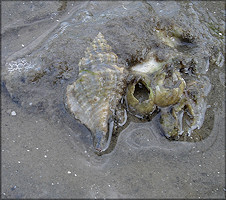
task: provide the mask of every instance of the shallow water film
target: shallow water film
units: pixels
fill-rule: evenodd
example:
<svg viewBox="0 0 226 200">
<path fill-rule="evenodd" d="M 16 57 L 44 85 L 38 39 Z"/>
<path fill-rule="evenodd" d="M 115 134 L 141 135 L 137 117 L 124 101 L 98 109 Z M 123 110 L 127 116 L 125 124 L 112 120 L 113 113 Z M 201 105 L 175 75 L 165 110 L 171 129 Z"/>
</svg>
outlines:
<svg viewBox="0 0 226 200">
<path fill-rule="evenodd" d="M 1 198 L 8 198 L 189 198 L 224 198 L 225 194 L 225 28 L 225 1 L 192 2 L 172 1 L 121 1 L 113 2 L 103 1 L 79 2 L 67 1 L 31 1 L 27 2 L 17 1 L 3 1 L 2 6 L 2 74 L 1 78 L 2 120 L 2 189 Z M 103 35 L 117 60 L 117 69 L 124 69 L 128 74 L 125 79 L 125 92 L 115 112 L 120 120 L 116 123 L 109 148 L 102 154 L 96 153 L 93 148 L 94 133 L 90 131 L 83 121 L 76 120 L 65 103 L 67 86 L 73 84 L 81 77 L 80 62 L 87 54 L 87 49 L 99 32 Z M 148 113 L 143 113 L 144 108 L 137 106 L 128 96 L 136 97 L 138 102 L 153 101 Z M 91 53 L 84 66 L 95 63 Z M 81 95 L 87 87 L 95 90 L 91 83 L 83 88 Z M 88 69 L 85 73 L 97 73 Z M 167 101 L 161 95 L 169 96 Z M 99 53 L 98 59 L 102 58 Z"/>
</svg>

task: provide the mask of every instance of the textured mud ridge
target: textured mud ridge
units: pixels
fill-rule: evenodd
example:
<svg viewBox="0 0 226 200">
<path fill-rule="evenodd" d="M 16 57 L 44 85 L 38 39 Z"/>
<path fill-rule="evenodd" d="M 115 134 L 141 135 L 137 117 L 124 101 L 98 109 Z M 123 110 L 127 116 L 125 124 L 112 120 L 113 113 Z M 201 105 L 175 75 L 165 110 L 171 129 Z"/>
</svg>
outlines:
<svg viewBox="0 0 226 200">
<path fill-rule="evenodd" d="M 42 113 L 50 117 L 51 121 L 65 121 L 64 126 L 71 126 L 66 119 L 70 117 L 64 105 L 67 87 L 81 78 L 81 72 L 78 64 L 87 48 L 100 31 L 114 52 L 113 58 L 118 59 L 119 68 L 130 74 L 124 79 L 126 85 L 122 87 L 123 92 L 116 91 L 112 97 L 121 106 L 113 116 L 122 120 L 116 120 L 115 132 L 116 136 L 132 121 L 144 123 L 144 127 L 148 127 L 147 121 L 151 121 L 155 115 L 159 113 L 161 125 L 157 126 L 162 130 L 166 137 L 173 140 L 198 141 L 206 138 L 211 131 L 202 131 L 201 126 L 211 130 L 214 122 L 205 124 L 205 113 L 210 112 L 207 116 L 208 121 L 214 116 L 209 107 L 208 96 L 211 92 L 211 82 L 208 76 L 209 66 L 224 66 L 224 57 L 220 49 L 222 42 L 214 36 L 219 30 L 207 23 L 201 23 L 202 18 L 194 14 L 195 12 L 190 4 L 180 4 L 181 9 L 175 13 L 170 19 L 166 19 L 160 15 L 157 15 L 150 3 L 136 2 L 128 2 L 123 6 L 111 3 L 111 10 L 107 4 L 103 4 L 99 10 L 97 2 L 92 2 L 78 12 L 74 12 L 71 16 L 63 21 L 44 37 L 23 54 L 18 52 L 10 56 L 5 62 L 5 66 L 3 70 L 3 82 L 13 100 L 30 112 L 35 113 Z M 74 118 L 81 120 L 74 123 L 83 123 L 93 132 L 96 126 L 90 125 L 83 121 L 88 118 L 84 115 Z M 109 117 L 105 121 L 104 133 L 109 130 Z M 93 89 L 87 82 L 84 87 Z M 86 68 L 82 73 L 90 75 Z M 95 116 L 88 115 L 95 121 Z M 94 140 L 98 137 L 93 134 Z M 109 64 L 105 61 L 103 65 Z M 125 125 L 120 128 L 120 124 Z M 135 134 L 130 136 L 134 138 Z"/>
</svg>

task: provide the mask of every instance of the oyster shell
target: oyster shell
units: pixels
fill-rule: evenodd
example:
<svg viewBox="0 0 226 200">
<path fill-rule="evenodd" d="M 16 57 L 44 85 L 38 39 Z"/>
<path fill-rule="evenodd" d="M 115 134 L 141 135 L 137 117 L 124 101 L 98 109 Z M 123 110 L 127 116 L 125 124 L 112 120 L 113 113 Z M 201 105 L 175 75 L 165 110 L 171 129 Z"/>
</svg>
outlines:
<svg viewBox="0 0 226 200">
<path fill-rule="evenodd" d="M 79 72 L 78 79 L 71 85 L 67 85 L 66 98 L 66 106 L 74 116 L 77 119 L 88 128 L 89 128 L 93 135 L 94 146 L 97 151 L 105 151 L 109 146 L 116 116 L 117 105 L 119 104 L 126 85 L 125 78 L 126 80 L 126 70 L 122 67 L 117 66 L 117 55 L 111 51 L 111 47 L 107 43 L 103 35 L 99 33 L 85 52 L 85 57 L 82 58 L 79 63 Z"/>
<path fill-rule="evenodd" d="M 184 80 L 178 71 L 174 70 L 172 73 L 171 77 L 166 77 L 166 72 L 162 71 L 160 71 L 152 76 L 152 77 L 148 79 L 147 76 L 142 76 L 137 79 L 135 77 L 135 80 L 128 85 L 127 96 L 127 102 L 130 109 L 138 111 L 140 115 L 146 115 L 151 114 L 154 110 L 156 106 L 162 107 L 166 107 L 172 105 L 173 105 L 179 102 L 183 94 L 186 84 Z M 146 92 L 148 93 L 148 98 L 144 100 L 141 100 L 136 97 L 135 92 L 135 88 L 138 84 L 142 84 L 143 87 L 146 88 Z M 165 81 L 167 84 L 167 86 L 165 86 Z M 171 85 L 170 87 L 168 86 Z"/>
<path fill-rule="evenodd" d="M 131 75 L 128 84 L 128 88 L 126 94 L 127 106 L 129 110 L 132 113 L 142 118 L 146 116 L 150 116 L 155 110 L 157 106 L 160 111 L 160 121 L 161 127 L 166 137 L 172 139 L 178 139 L 184 132 L 188 137 L 196 129 L 198 129 L 202 126 L 207 106 L 205 99 L 210 90 L 210 83 L 207 77 L 199 77 L 199 79 L 194 78 L 198 75 L 193 74 L 193 77 L 185 78 L 177 67 L 174 62 L 170 57 L 162 60 L 157 59 L 156 55 L 151 53 L 146 61 L 140 64 L 135 65 L 130 69 Z"/>
<path fill-rule="evenodd" d="M 143 79 L 142 77 L 132 81 L 128 86 L 126 98 L 127 99 L 127 103 L 129 107 L 132 111 L 139 112 L 137 113 L 143 115 L 147 115 L 149 114 L 155 109 L 153 92 L 150 86 L 150 81 L 146 80 L 143 76 Z M 140 88 L 144 88 L 146 91 L 143 92 L 148 93 L 148 97 L 144 98 L 142 98 L 136 97 L 135 93 L 137 85 L 139 85 Z"/>
<path fill-rule="evenodd" d="M 177 70 L 172 69 L 167 65 L 172 61 L 171 57 L 167 57 L 160 61 L 158 57 L 153 53 L 150 52 L 147 57 L 147 59 L 145 62 L 136 65 L 131 68 L 132 79 L 133 80 L 129 82 L 126 96 L 128 105 L 131 110 L 137 112 L 142 115 L 149 115 L 155 110 L 156 106 L 161 107 L 166 107 L 178 103 L 182 96 L 186 85 L 185 81 Z M 143 93 L 148 93 L 148 97 L 145 99 L 137 98 L 135 92 L 136 94 L 136 89 L 137 85 L 146 89 Z"/>
</svg>

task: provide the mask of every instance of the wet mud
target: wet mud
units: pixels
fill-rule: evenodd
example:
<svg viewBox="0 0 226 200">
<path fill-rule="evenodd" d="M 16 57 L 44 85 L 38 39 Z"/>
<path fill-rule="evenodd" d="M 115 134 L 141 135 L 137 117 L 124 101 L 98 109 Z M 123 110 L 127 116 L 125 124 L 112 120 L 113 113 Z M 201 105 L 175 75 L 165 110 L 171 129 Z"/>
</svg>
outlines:
<svg viewBox="0 0 226 200">
<path fill-rule="evenodd" d="M 224 26 L 224 2 L 157 2 L 153 1 L 141 2 L 94 2 L 2 2 L 3 13 L 2 24 L 2 78 L 1 82 L 2 114 L 2 198 L 185 198 L 223 198 L 225 191 L 225 151 L 225 109 Z M 142 62 L 149 51 L 160 49 L 188 65 L 192 63 L 195 67 L 188 70 L 196 69 L 203 81 L 210 82 L 211 87 L 207 88 L 205 117 L 201 128 L 195 131 L 193 138 L 184 136 L 180 141 L 169 140 L 165 137 L 159 124 L 160 110 L 156 110 L 148 119 L 139 119 L 129 112 L 126 125 L 118 129 L 109 150 L 104 154 L 99 156 L 93 152 L 92 136 L 89 130 L 71 115 L 65 107 L 65 93 L 67 85 L 72 84 L 78 77 L 78 64 L 87 46 L 100 31 L 118 56 L 120 65 L 128 69 L 132 66 Z M 164 55 L 159 54 L 158 59 L 165 59 Z"/>
</svg>

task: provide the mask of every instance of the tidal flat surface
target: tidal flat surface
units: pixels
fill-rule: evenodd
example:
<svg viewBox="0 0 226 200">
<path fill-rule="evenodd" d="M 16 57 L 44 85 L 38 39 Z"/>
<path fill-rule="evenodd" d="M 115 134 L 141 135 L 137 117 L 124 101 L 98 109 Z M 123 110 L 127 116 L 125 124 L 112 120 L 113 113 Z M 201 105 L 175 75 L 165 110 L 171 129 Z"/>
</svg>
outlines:
<svg viewBox="0 0 226 200">
<path fill-rule="evenodd" d="M 2 117 L 1 135 L 2 175 L 2 198 L 154 198 L 214 198 L 219 199 L 225 197 L 225 69 L 224 65 L 225 21 L 225 3 L 221 1 L 197 2 L 167 2 L 163 1 L 133 2 L 126 1 L 120 2 L 95 1 L 89 2 L 40 2 L 4 1 L 2 5 L 2 91 L 1 95 L 2 105 L 1 109 Z M 153 32 L 152 28 L 162 20 L 165 24 L 165 20 L 178 22 L 194 28 L 193 35 L 197 34 L 205 44 L 212 62 L 204 64 L 201 70 L 209 79 L 211 83 L 211 89 L 208 95 L 207 103 L 209 107 L 206 112 L 205 120 L 199 132 L 206 135 L 205 139 L 195 142 L 170 141 L 163 137 L 157 125 L 157 116 L 148 122 L 129 121 L 125 129 L 121 129 L 112 152 L 99 156 L 93 152 L 91 135 L 87 128 L 77 121 L 65 110 L 63 101 L 66 86 L 77 78 L 78 70 L 77 65 L 87 45 L 99 31 L 103 33 L 117 55 L 121 64 L 126 64 L 133 54 L 142 57 L 142 51 L 152 45 L 158 45 L 157 38 L 150 36 Z M 34 77 L 37 82 L 29 84 L 23 80 L 19 82 L 17 77 L 6 78 L 10 62 L 24 57 L 30 64 L 38 64 L 48 70 L 39 76 Z"/>
</svg>

